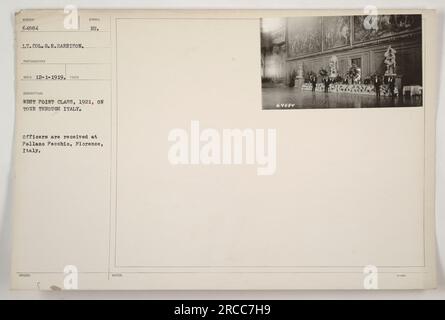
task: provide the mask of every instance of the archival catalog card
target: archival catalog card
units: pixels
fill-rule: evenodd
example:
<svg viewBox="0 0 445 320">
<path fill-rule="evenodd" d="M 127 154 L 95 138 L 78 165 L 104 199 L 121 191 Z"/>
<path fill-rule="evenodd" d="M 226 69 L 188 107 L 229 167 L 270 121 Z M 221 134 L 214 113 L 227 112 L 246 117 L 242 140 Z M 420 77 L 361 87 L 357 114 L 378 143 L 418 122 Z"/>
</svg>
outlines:
<svg viewBox="0 0 445 320">
<path fill-rule="evenodd" d="M 12 287 L 16 289 L 69 290 L 246 289 L 422 289 L 435 287 L 434 179 L 435 118 L 437 85 L 436 16 L 433 10 L 339 11 L 263 10 L 167 11 L 145 10 L 65 10 L 24 10 L 16 13 L 16 106 L 15 155 L 13 173 L 13 246 Z"/>
</svg>

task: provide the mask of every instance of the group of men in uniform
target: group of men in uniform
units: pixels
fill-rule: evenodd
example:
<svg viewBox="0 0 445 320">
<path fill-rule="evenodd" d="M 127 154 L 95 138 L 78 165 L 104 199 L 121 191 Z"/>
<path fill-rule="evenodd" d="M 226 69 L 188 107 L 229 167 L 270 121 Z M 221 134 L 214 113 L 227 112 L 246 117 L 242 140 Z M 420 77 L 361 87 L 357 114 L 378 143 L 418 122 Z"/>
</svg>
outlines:
<svg viewBox="0 0 445 320">
<path fill-rule="evenodd" d="M 372 78 L 372 82 L 374 86 L 376 95 L 378 97 L 382 96 L 381 95 L 381 86 L 383 85 L 384 81 L 383 77 L 377 74 Z M 389 75 L 386 79 L 386 83 L 388 86 L 389 91 L 391 96 L 394 97 L 395 95 L 395 77 Z M 328 94 L 329 87 L 332 82 L 333 82 L 329 77 L 325 77 L 321 80 L 324 85 L 324 92 Z M 317 80 L 317 76 L 313 75 L 312 75 L 309 80 L 312 86 L 312 91 L 315 92 L 316 90 Z"/>
</svg>

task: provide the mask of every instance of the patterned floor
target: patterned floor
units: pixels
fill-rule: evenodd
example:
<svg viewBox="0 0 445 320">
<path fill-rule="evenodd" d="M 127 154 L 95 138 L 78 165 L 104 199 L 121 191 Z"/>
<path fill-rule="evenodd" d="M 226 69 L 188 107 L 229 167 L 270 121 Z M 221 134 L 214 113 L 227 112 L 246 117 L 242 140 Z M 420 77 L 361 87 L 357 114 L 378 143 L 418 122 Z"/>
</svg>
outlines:
<svg viewBox="0 0 445 320">
<path fill-rule="evenodd" d="M 422 106 L 422 97 L 418 96 L 410 97 L 383 97 L 377 98 L 376 96 L 345 93 L 330 93 L 303 91 L 295 88 L 283 87 L 277 87 L 273 88 L 262 88 L 263 109 L 300 109 L 323 108 L 367 108 L 390 107 L 415 107 Z"/>
</svg>

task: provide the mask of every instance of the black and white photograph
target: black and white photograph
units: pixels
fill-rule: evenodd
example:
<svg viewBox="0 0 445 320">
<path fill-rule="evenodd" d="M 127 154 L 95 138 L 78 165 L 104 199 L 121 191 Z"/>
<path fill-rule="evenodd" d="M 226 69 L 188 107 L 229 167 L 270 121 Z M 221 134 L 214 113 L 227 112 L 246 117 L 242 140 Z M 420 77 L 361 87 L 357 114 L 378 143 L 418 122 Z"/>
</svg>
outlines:
<svg viewBox="0 0 445 320">
<path fill-rule="evenodd" d="M 2 103 L 0 109 L 0 300 L 155 300 L 144 312 L 156 319 L 286 318 L 301 311 L 292 301 L 314 300 L 445 300 L 445 165 L 445 131 L 445 92 L 442 88 L 445 75 L 445 1 L 423 0 L 349 2 L 345 1 L 226 1 L 169 0 L 138 0 L 125 4 L 118 0 L 34 0 L 0 0 L 1 22 Z"/>
<path fill-rule="evenodd" d="M 262 109 L 268 109 L 356 108 L 401 107 L 421 107 L 423 102 L 422 63 L 422 17 L 418 14 L 406 15 L 336 16 L 311 16 L 284 18 L 261 18 L 261 57 Z"/>
</svg>

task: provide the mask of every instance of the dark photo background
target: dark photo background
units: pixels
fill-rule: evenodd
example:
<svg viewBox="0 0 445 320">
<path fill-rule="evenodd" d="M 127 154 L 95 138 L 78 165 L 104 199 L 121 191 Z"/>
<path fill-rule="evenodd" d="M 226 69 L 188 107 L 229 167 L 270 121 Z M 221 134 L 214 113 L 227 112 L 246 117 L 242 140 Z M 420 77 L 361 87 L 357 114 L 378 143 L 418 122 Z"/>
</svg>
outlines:
<svg viewBox="0 0 445 320">
<path fill-rule="evenodd" d="M 274 18 L 261 19 L 261 55 L 263 98 L 263 109 L 301 108 L 396 107 L 421 106 L 423 89 L 422 72 L 422 15 L 380 15 L 378 16 L 346 16 Z"/>
</svg>

